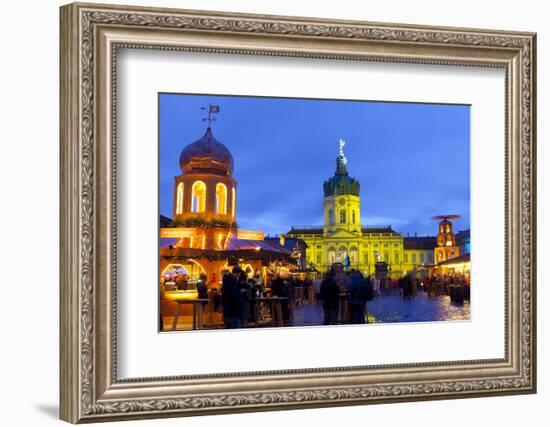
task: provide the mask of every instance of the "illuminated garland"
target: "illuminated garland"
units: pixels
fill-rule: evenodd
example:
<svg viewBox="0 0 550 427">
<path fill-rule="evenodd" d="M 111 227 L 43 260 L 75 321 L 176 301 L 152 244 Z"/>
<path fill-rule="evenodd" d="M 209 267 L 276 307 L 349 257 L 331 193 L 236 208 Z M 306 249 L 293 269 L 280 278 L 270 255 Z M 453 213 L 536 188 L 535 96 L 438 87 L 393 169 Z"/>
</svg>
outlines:
<svg viewBox="0 0 550 427">
<path fill-rule="evenodd" d="M 238 228 L 237 222 L 228 222 L 220 220 L 213 219 L 209 219 L 204 217 L 198 216 L 191 217 L 181 220 L 174 220 L 170 223 L 168 227 L 174 228 L 178 227 L 193 228 L 209 228 L 234 229 Z"/>
<path fill-rule="evenodd" d="M 288 255 L 279 253 L 275 253 L 268 251 L 245 250 L 223 251 L 212 251 L 188 249 L 166 248 L 162 248 L 160 256 L 161 259 L 177 260 L 194 259 L 206 259 L 210 261 L 220 261 L 232 259 L 260 260 L 263 262 L 271 262 L 276 261 L 283 262 L 287 264 L 294 264 Z"/>
</svg>

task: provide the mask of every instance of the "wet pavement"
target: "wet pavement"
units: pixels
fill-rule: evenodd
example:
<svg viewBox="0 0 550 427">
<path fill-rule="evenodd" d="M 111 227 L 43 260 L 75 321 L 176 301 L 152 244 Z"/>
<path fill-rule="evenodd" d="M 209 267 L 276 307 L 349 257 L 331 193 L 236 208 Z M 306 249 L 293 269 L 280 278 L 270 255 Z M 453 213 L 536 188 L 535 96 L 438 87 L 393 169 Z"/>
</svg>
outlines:
<svg viewBox="0 0 550 427">
<path fill-rule="evenodd" d="M 408 300 L 401 299 L 398 289 L 394 289 L 377 297 L 367 303 L 367 310 L 370 322 L 386 323 L 461 320 L 470 320 L 470 305 L 469 301 L 459 304 L 451 302 L 449 296 L 428 296 L 424 291 L 419 291 L 415 297 Z M 288 326 L 310 326 L 323 324 L 323 310 L 321 304 L 306 304 L 295 307 L 292 320 Z"/>
<path fill-rule="evenodd" d="M 400 297 L 399 288 L 381 292 L 383 293 L 367 303 L 367 312 L 370 323 L 422 322 L 429 321 L 470 320 L 470 302 L 465 300 L 462 304 L 452 303 L 449 296 L 429 296 L 423 291 L 419 291 L 415 297 L 409 300 L 405 300 Z M 323 310 L 322 303 L 305 304 L 295 306 L 290 320 L 285 322 L 285 326 L 316 326 L 323 325 Z M 205 314 L 203 329 L 218 329 L 223 328 L 223 318 L 221 312 Z M 191 315 L 178 317 L 177 330 L 190 330 L 192 326 Z M 266 312 L 267 318 L 256 325 L 258 327 L 272 327 L 271 318 Z M 173 317 L 164 315 L 164 323 L 167 331 L 171 328 Z M 255 327 L 250 323 L 247 327 Z"/>
</svg>

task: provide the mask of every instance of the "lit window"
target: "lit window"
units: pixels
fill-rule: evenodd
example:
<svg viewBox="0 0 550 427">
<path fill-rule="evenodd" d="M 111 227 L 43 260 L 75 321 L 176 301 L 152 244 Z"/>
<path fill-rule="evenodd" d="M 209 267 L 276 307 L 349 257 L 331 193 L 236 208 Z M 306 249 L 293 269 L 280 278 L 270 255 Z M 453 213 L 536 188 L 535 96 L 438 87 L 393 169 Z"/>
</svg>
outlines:
<svg viewBox="0 0 550 427">
<path fill-rule="evenodd" d="M 352 224 L 355 224 L 356 218 L 356 216 L 355 211 L 352 211 Z"/>
<path fill-rule="evenodd" d="M 416 254 L 412 254 L 412 263 L 415 264 L 416 262 Z"/>
<path fill-rule="evenodd" d="M 176 200 L 177 198 L 176 205 L 176 214 L 181 214 L 183 211 L 183 205 L 184 189 L 184 185 L 183 183 L 179 183 L 177 187 L 177 195 Z"/>
<path fill-rule="evenodd" d="M 394 262 L 395 264 L 399 264 L 399 255 L 400 254 L 396 253 L 394 255 Z"/>
<path fill-rule="evenodd" d="M 200 213 L 205 211 L 206 199 L 206 184 L 201 181 L 196 181 L 192 187 L 192 212 L 196 213 Z"/>
<path fill-rule="evenodd" d="M 340 213 L 340 222 L 341 224 L 345 224 L 346 222 L 346 212 L 345 210 L 341 210 Z"/>
<path fill-rule="evenodd" d="M 218 183 L 216 186 L 216 213 L 219 214 L 226 214 L 227 212 L 227 187 L 222 183 Z"/>
<path fill-rule="evenodd" d="M 334 214 L 332 209 L 329 209 L 328 212 L 328 221 L 329 225 L 334 225 Z"/>
<path fill-rule="evenodd" d="M 328 254 L 329 263 L 334 263 L 336 259 L 336 252 L 334 248 L 330 248 L 332 249 L 329 249 Z"/>
</svg>

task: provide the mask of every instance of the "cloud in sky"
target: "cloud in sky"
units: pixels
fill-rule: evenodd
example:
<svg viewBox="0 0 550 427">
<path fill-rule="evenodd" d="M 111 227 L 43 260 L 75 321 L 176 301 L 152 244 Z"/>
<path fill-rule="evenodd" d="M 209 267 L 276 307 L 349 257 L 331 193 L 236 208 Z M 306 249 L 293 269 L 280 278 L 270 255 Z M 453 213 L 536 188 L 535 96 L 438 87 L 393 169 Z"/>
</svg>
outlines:
<svg viewBox="0 0 550 427">
<path fill-rule="evenodd" d="M 350 174 L 361 182 L 361 220 L 366 225 L 390 225 L 402 233 L 435 234 L 436 228 L 431 216 L 439 214 L 458 214 L 462 216 L 456 223 L 456 230 L 470 227 L 470 106 L 457 105 L 371 102 L 169 94 L 161 94 L 159 98 L 160 118 L 160 213 L 172 216 L 173 190 L 173 177 L 179 174 L 179 155 L 184 146 L 200 138 L 205 130 L 200 107 L 210 104 L 220 105 L 221 110 L 213 127 L 214 136 L 229 148 L 235 160 L 234 178 L 238 181 L 237 206 L 237 220 L 241 228 L 262 230 L 269 234 L 285 232 L 293 225 L 318 225 L 322 223 L 323 182 L 334 174 L 339 138 L 347 140 L 345 148 Z"/>
</svg>

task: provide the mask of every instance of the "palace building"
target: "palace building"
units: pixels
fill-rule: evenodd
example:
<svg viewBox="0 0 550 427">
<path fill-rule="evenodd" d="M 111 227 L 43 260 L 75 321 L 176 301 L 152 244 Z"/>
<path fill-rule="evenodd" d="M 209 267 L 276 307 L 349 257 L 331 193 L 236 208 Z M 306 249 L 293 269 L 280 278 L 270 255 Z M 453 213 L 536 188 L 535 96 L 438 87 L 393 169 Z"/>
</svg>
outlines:
<svg viewBox="0 0 550 427">
<path fill-rule="evenodd" d="M 283 236 L 303 239 L 307 245 L 306 256 L 306 263 L 319 271 L 327 271 L 335 262 L 348 263 L 349 267 L 368 275 L 375 274 L 377 263 L 385 263 L 390 277 L 398 278 L 412 271 L 422 269 L 437 262 L 458 256 L 459 250 L 455 245 L 454 236 L 449 218 L 441 225 L 438 236 L 423 236 L 405 237 L 390 226 L 378 227 L 362 227 L 361 220 L 360 182 L 349 175 L 346 158 L 343 151 L 345 142 L 341 140 L 339 153 L 336 159 L 336 169 L 334 175 L 324 182 L 323 188 L 324 192 L 323 208 L 324 212 L 324 222 L 322 226 L 294 226 Z"/>
<path fill-rule="evenodd" d="M 320 271 L 326 271 L 336 262 L 345 262 L 346 256 L 349 261 L 349 267 L 356 269 L 366 274 L 374 274 L 376 262 L 385 262 L 388 267 L 388 273 L 393 277 L 398 277 L 405 273 L 404 268 L 404 239 L 402 235 L 394 230 L 390 226 L 382 227 L 361 227 L 361 210 L 360 183 L 348 174 L 347 161 L 343 149 L 345 142 L 341 139 L 339 153 L 336 159 L 336 169 L 334 175 L 324 182 L 323 188 L 324 192 L 323 208 L 324 212 L 324 225 L 316 227 L 292 227 L 284 237 L 303 239 L 307 245 L 306 256 L 306 262 Z"/>
</svg>

